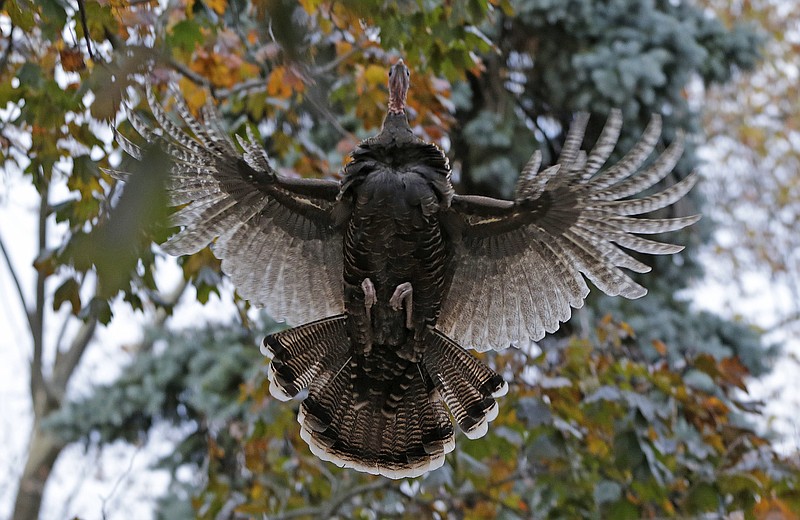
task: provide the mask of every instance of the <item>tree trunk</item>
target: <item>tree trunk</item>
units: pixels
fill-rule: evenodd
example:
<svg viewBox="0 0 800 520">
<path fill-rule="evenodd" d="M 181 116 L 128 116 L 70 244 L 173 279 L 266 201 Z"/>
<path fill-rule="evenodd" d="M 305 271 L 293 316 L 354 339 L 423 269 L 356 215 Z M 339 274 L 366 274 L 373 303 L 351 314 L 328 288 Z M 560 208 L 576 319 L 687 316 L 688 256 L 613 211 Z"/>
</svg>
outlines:
<svg viewBox="0 0 800 520">
<path fill-rule="evenodd" d="M 40 425 L 40 421 L 36 419 L 31 433 L 26 463 L 22 474 L 19 480 L 19 485 L 12 520 L 38 520 L 45 486 L 50 473 L 65 444 L 52 434 L 43 430 Z"/>
</svg>

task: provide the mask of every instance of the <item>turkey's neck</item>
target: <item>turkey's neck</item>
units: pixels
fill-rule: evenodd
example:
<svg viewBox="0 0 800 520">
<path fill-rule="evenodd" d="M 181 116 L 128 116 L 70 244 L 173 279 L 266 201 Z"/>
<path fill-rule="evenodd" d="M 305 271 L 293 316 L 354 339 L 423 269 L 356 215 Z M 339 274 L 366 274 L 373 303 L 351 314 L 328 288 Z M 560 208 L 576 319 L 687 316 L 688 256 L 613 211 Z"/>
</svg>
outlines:
<svg viewBox="0 0 800 520">
<path fill-rule="evenodd" d="M 388 104 L 388 114 L 405 114 L 405 98 L 399 98 L 391 95 Z"/>
<path fill-rule="evenodd" d="M 413 133 L 409 125 L 406 113 L 403 111 L 399 113 L 389 112 L 386 116 L 383 123 L 383 127 L 380 135 L 385 139 L 398 143 L 409 142 L 415 140 Z"/>
<path fill-rule="evenodd" d="M 389 79 L 389 89 L 388 114 L 400 115 L 405 113 L 405 107 L 409 86 L 409 82 L 407 74 L 407 70 L 401 61 L 398 68 L 393 67 L 394 72 Z"/>
</svg>

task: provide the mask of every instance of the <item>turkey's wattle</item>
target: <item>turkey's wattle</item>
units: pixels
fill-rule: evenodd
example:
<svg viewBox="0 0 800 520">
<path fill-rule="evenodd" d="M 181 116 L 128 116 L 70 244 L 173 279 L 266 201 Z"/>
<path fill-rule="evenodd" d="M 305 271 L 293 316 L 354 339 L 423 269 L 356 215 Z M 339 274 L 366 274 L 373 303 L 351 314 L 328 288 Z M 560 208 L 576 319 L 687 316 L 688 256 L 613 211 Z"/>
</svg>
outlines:
<svg viewBox="0 0 800 520">
<path fill-rule="evenodd" d="M 654 116 L 641 141 L 618 163 L 600 171 L 616 144 L 622 120 L 618 111 L 612 112 L 594 148 L 587 155 L 580 147 L 588 116 L 581 113 L 571 127 L 557 164 L 539 172 L 540 155 L 535 153 L 521 174 L 514 201 L 454 195 L 447 158 L 439 148 L 414 136 L 404 111 L 410 73 L 401 60 L 390 68 L 388 109 L 381 133 L 358 144 L 340 182 L 282 177 L 271 168 L 264 150 L 251 135 L 238 141 L 244 152 L 237 150 L 210 104 L 203 110 L 203 123 L 194 118 L 178 95 L 174 103 L 190 134 L 174 124 L 148 88 L 148 100 L 161 131 L 154 131 L 134 111 L 129 111 L 130 122 L 146 140 L 159 143 L 174 157 L 169 188 L 172 205 L 185 205 L 172 219 L 182 230 L 163 245 L 165 250 L 175 255 L 192 254 L 214 241 L 213 250 L 242 296 L 279 318 L 306 324 L 266 337 L 262 350 L 271 358 L 268 372 L 272 394 L 285 401 L 308 389 L 298 415 L 302 437 L 319 457 L 347 467 L 395 478 L 419 475 L 443 465 L 445 455 L 454 449 L 454 430 L 450 415 L 469 438 L 481 437 L 497 414 L 496 398 L 508 390 L 502 378 L 462 348 L 499 349 L 521 340 L 538 340 L 570 317 L 571 307 L 580 308 L 589 291 L 582 274 L 607 294 L 636 298 L 647 292 L 618 268 L 644 273 L 650 269 L 617 247 L 650 254 L 672 254 L 683 248 L 636 236 L 676 230 L 694 223 L 698 217 L 655 219 L 629 217 L 665 207 L 685 196 L 696 180 L 694 174 L 661 192 L 644 198 L 620 200 L 653 186 L 671 172 L 682 152 L 682 139 L 675 140 L 647 169 L 637 172 L 659 141 L 660 119 Z M 136 158 L 142 151 L 122 137 L 119 143 Z M 111 171 L 124 180 L 125 172 Z"/>
</svg>

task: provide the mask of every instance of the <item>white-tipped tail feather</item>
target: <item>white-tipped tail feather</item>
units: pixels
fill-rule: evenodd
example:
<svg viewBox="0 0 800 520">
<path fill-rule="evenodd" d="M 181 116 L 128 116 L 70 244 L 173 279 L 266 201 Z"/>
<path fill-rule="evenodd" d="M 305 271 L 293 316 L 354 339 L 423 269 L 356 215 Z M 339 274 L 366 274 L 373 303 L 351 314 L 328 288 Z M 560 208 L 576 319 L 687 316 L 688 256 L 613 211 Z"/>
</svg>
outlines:
<svg viewBox="0 0 800 520">
<path fill-rule="evenodd" d="M 364 371 L 364 355 L 352 351 L 347 333 L 347 316 L 339 315 L 268 336 L 261 351 L 272 360 L 267 371 L 270 382 L 270 393 L 278 399 L 288 400 L 307 387 L 309 396 L 301 403 L 297 418 L 301 428 L 301 437 L 317 457 L 340 466 L 395 479 L 419 476 L 442 466 L 446 455 L 455 448 L 455 432 L 445 404 L 464 433 L 472 439 L 485 435 L 490 421 L 497 417 L 498 407 L 494 397 L 506 394 L 508 387 L 502 378 L 443 335 L 432 329 L 424 338 L 425 352 L 419 363 L 401 358 L 385 347 L 374 346 L 371 354 L 384 356 L 392 370 L 377 374 Z"/>
</svg>

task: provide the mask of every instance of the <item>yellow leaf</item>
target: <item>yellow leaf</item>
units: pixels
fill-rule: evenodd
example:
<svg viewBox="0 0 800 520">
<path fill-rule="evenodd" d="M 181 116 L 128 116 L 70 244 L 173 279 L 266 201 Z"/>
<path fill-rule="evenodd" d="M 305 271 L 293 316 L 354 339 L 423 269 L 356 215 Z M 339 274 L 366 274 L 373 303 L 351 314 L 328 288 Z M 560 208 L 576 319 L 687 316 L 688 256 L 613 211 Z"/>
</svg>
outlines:
<svg viewBox="0 0 800 520">
<path fill-rule="evenodd" d="M 373 87 L 382 84 L 387 81 L 387 72 L 382 66 L 373 64 L 368 66 L 365 71 L 364 76 L 368 84 Z"/>
<path fill-rule="evenodd" d="M 184 12 L 187 17 L 190 18 L 192 17 L 195 0 L 183 0 L 184 8 Z"/>
<path fill-rule="evenodd" d="M 206 103 L 206 91 L 187 79 L 182 77 L 179 81 L 179 88 L 183 95 L 187 105 L 194 114 L 198 113 L 200 108 Z"/>
<path fill-rule="evenodd" d="M 607 444 L 600 437 L 593 435 L 589 435 L 587 438 L 587 448 L 590 453 L 600 458 L 605 458 L 609 453 L 609 448 Z"/>
<path fill-rule="evenodd" d="M 205 4 L 210 8 L 216 12 L 217 14 L 222 15 L 224 12 L 227 4 L 227 0 L 205 0 Z"/>
<path fill-rule="evenodd" d="M 277 97 L 283 99 L 289 98 L 294 94 L 301 94 L 305 89 L 305 84 L 301 75 L 291 69 L 284 66 L 280 66 L 273 69 L 270 74 L 267 87 L 267 91 L 270 96 Z"/>
<path fill-rule="evenodd" d="M 626 322 L 622 321 L 624 322 L 620 322 L 620 328 L 630 337 L 635 337 L 635 332 L 631 326 Z"/>
<path fill-rule="evenodd" d="M 319 7 L 323 0 L 299 0 L 299 2 L 304 11 L 311 15 L 315 14 L 319 9 Z"/>
</svg>

